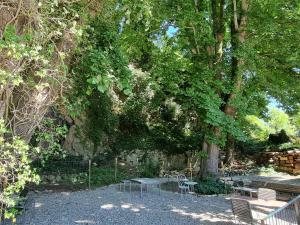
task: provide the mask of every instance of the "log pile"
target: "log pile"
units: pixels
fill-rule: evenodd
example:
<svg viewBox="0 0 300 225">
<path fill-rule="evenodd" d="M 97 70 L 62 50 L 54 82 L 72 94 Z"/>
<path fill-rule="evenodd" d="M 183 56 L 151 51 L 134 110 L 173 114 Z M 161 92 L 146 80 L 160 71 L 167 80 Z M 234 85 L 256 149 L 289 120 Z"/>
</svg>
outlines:
<svg viewBox="0 0 300 225">
<path fill-rule="evenodd" d="M 289 150 L 291 151 L 281 152 L 265 152 L 261 158 L 260 160 L 264 162 L 264 164 L 272 164 L 277 166 L 278 170 L 286 172 L 295 175 L 300 174 L 300 149 Z"/>
<path fill-rule="evenodd" d="M 273 151 L 271 152 L 266 152 L 261 155 L 257 160 L 257 163 L 261 165 L 278 165 L 278 157 L 280 153 L 278 152 Z"/>
</svg>

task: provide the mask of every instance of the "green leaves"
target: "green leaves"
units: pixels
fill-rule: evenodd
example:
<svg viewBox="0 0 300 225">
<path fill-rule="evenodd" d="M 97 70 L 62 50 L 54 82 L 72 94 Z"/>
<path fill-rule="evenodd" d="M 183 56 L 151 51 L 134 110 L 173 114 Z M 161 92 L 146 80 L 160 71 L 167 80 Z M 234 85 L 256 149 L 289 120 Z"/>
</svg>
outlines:
<svg viewBox="0 0 300 225">
<path fill-rule="evenodd" d="M 39 128 L 35 132 L 35 141 L 38 145 L 41 150 L 41 151 L 37 153 L 36 157 L 43 163 L 48 160 L 51 159 L 61 159 L 65 157 L 66 155 L 66 150 L 62 148 L 61 142 L 66 136 L 66 135 L 68 131 L 67 126 L 64 124 L 59 124 L 55 119 L 49 118 L 45 117 L 47 118 L 44 118 Z"/>
<path fill-rule="evenodd" d="M 299 126 L 297 118 L 297 113 L 296 115 L 292 117 L 288 115 L 288 114 L 281 110 L 276 108 L 269 108 L 268 111 L 267 118 L 260 118 L 256 116 L 252 115 L 247 115 L 246 119 L 250 125 L 248 128 L 248 131 L 253 139 L 261 141 L 263 141 L 267 140 L 270 134 L 274 134 L 278 133 L 282 130 L 284 130 L 290 137 L 294 137 L 297 136 L 297 128 L 299 132 Z"/>
<path fill-rule="evenodd" d="M 39 178 L 31 168 L 30 165 L 32 159 L 30 154 L 34 150 L 28 145 L 19 137 L 14 137 L 9 140 L 4 140 L 3 136 L 8 134 L 10 132 L 5 128 L 4 121 L 0 121 L 0 160 L 0 175 L 3 180 L 9 181 L 6 186 L 2 187 L 2 197 L 1 201 L 6 205 L 9 210 L 6 211 L 5 216 L 7 218 L 14 219 L 16 215 L 16 211 L 14 211 L 14 208 L 21 199 L 17 194 L 20 193 L 28 182 L 38 182 Z"/>
<path fill-rule="evenodd" d="M 111 80 L 109 80 L 109 78 L 104 76 L 98 75 L 98 76 L 87 79 L 87 81 L 90 85 L 91 84 L 96 87 L 96 88 L 100 93 L 104 93 L 109 90 L 110 84 L 111 84 Z M 92 93 L 90 92 L 86 93 L 89 95 Z"/>
<path fill-rule="evenodd" d="M 100 15 L 92 20 L 90 26 L 85 31 L 85 35 L 86 39 L 83 40 L 83 45 L 78 50 L 75 63 L 74 63 L 72 71 L 75 76 L 71 79 L 74 81 L 73 86 L 73 93 L 70 97 L 73 104 L 78 104 L 75 102 L 80 101 L 84 98 L 87 102 L 84 106 L 89 106 L 89 98 L 96 93 L 105 94 L 112 93 L 116 91 L 120 91 L 126 95 L 130 95 L 132 89 L 130 81 L 131 79 L 131 73 L 128 67 L 128 61 L 118 45 L 118 37 L 116 32 L 117 26 L 111 21 L 105 21 Z M 84 107 L 79 109 L 84 111 Z M 74 113 L 78 115 L 81 113 Z M 77 107 L 73 107 L 75 110 Z"/>
</svg>

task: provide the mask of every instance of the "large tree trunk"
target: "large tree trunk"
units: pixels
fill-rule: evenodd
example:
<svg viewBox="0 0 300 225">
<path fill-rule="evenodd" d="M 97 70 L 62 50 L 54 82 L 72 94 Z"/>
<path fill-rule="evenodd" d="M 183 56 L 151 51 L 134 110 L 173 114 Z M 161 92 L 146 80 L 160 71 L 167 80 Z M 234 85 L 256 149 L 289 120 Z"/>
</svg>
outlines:
<svg viewBox="0 0 300 225">
<path fill-rule="evenodd" d="M 219 154 L 220 149 L 218 145 L 211 143 L 213 144 L 209 144 L 208 149 L 207 166 L 207 174 L 213 175 L 217 175 L 218 173 Z"/>
<path fill-rule="evenodd" d="M 220 148 L 218 145 L 207 140 L 207 138 L 205 137 L 203 142 L 202 151 L 203 151 L 207 153 L 207 157 L 202 158 L 201 163 L 200 173 L 200 177 L 202 178 L 208 175 L 212 175 L 214 176 L 218 175 L 219 156 Z M 219 137 L 220 135 L 220 129 L 218 128 L 213 128 L 215 137 Z"/>
<path fill-rule="evenodd" d="M 205 158 L 201 158 L 200 167 L 199 175 L 201 179 L 202 178 L 205 177 L 207 173 L 207 159 Z M 208 153 L 208 144 L 206 140 L 205 141 L 205 137 L 202 145 L 202 151 Z"/>
<path fill-rule="evenodd" d="M 225 164 L 229 166 L 231 166 L 234 160 L 235 141 L 232 135 L 228 134 L 227 139 L 225 150 L 226 151 L 225 160 Z"/>
<path fill-rule="evenodd" d="M 231 77 L 233 88 L 232 92 L 226 97 L 225 102 L 224 113 L 229 116 L 236 118 L 236 109 L 232 104 L 231 106 L 232 101 L 236 98 L 236 94 L 241 91 L 242 87 L 243 77 L 243 69 L 241 68 L 244 64 L 243 58 L 236 56 L 235 52 L 244 44 L 246 36 L 247 15 L 249 8 L 249 0 L 242 0 L 238 6 L 237 0 L 232 0 L 232 8 L 233 14 L 231 20 L 231 34 L 232 56 L 231 73 Z M 234 143 L 235 141 L 233 136 L 229 134 L 227 137 L 227 141 L 225 149 L 226 151 L 226 156 L 225 163 L 230 165 L 232 163 L 234 154 L 234 147 L 235 149 Z"/>
<path fill-rule="evenodd" d="M 213 33 L 215 41 L 215 44 L 213 48 L 208 48 L 208 55 L 211 55 L 211 49 L 214 49 L 214 61 L 211 66 L 215 73 L 215 80 L 222 80 L 222 68 L 223 46 L 224 37 L 225 29 L 225 18 L 224 14 L 225 6 L 225 0 L 212 0 L 211 2 L 213 23 Z M 207 152 L 207 158 L 202 160 L 201 169 L 201 176 L 210 175 L 217 175 L 218 173 L 219 154 L 220 148 L 217 144 L 208 142 L 205 138 L 203 146 L 206 148 L 202 149 Z M 216 138 L 220 137 L 220 128 L 215 127 L 211 127 Z M 221 90 L 216 90 L 219 96 L 221 96 Z"/>
<path fill-rule="evenodd" d="M 211 175 L 216 176 L 218 173 L 219 155 L 220 149 L 218 145 L 217 144 L 209 143 L 208 141 L 204 141 L 203 144 L 202 151 L 206 152 L 207 153 L 207 157 L 202 158 L 201 163 L 200 173 L 200 177 L 203 178 L 208 175 Z"/>
</svg>

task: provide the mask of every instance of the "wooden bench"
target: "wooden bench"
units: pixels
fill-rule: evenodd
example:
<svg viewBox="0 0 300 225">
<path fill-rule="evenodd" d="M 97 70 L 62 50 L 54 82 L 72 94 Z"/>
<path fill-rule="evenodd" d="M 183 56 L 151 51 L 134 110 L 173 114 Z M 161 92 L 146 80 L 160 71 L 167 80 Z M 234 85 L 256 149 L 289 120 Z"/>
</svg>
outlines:
<svg viewBox="0 0 300 225">
<path fill-rule="evenodd" d="M 244 193 L 249 193 L 251 199 L 252 197 L 253 199 L 253 194 L 256 194 L 257 196 L 258 190 L 258 189 L 251 188 L 247 187 L 233 187 L 233 190 L 236 192 L 240 192 L 241 194 Z"/>
<path fill-rule="evenodd" d="M 295 195 L 299 195 L 300 193 L 300 186 L 291 184 L 287 184 L 271 182 L 267 182 L 254 180 L 253 182 L 252 180 L 252 186 L 256 188 L 262 187 L 271 189 L 275 190 L 278 194 L 278 199 L 283 200 L 288 200 L 292 199 Z"/>
</svg>

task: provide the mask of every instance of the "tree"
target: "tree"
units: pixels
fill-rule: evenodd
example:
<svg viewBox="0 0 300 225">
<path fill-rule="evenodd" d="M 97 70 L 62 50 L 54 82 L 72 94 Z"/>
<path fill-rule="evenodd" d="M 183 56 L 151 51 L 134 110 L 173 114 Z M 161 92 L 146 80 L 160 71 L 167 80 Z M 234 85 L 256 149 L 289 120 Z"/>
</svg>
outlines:
<svg viewBox="0 0 300 225">
<path fill-rule="evenodd" d="M 5 182 L 5 186 L 1 191 L 4 195 L 4 203 L 9 207 L 15 206 L 18 199 L 17 194 L 24 188 L 26 183 L 37 180 L 30 164 L 35 157 L 31 154 L 34 149 L 30 144 L 36 128 L 41 125 L 43 119 L 50 107 L 64 101 L 64 94 L 68 87 L 67 76 L 70 59 L 81 36 L 81 26 L 86 22 L 84 19 L 88 13 L 100 11 L 101 7 L 94 7 L 101 2 L 89 1 L 39 1 L 23 0 L 19 1 L 1 0 L 0 41 L 0 136 L 1 145 L 0 152 L 0 183 Z M 10 218 L 15 214 L 7 214 Z"/>
<path fill-rule="evenodd" d="M 248 126 L 248 132 L 250 133 L 250 137 L 255 140 L 261 141 L 265 141 L 270 139 L 276 140 L 280 142 L 280 136 L 283 141 L 289 139 L 288 137 L 293 137 L 293 138 L 297 136 L 297 120 L 294 119 L 298 117 L 290 116 L 282 110 L 277 108 L 269 108 L 267 114 L 264 119 L 253 115 L 248 115 L 247 120 L 251 126 Z"/>
<path fill-rule="evenodd" d="M 295 116 L 294 114 L 293 120 L 296 127 L 298 131 L 298 135 L 300 131 L 300 109 L 299 107 L 298 112 Z"/>
<path fill-rule="evenodd" d="M 271 108 L 269 111 L 269 118 L 268 122 L 270 129 L 270 133 L 278 133 L 282 130 L 283 130 L 290 136 L 295 136 L 296 132 L 296 128 L 294 124 L 293 126 L 291 119 L 288 114 L 287 114 L 283 111 L 275 108 Z"/>
<path fill-rule="evenodd" d="M 147 46 L 147 61 L 142 61 L 148 64 L 147 68 L 150 72 L 157 71 L 156 76 L 160 81 L 160 85 L 169 96 L 173 96 L 176 102 L 189 102 L 184 106 L 197 110 L 198 115 L 202 122 L 204 141 L 203 147 L 198 148 L 208 152 L 205 169 L 212 173 L 216 173 L 218 168 L 218 151 L 227 141 L 228 158 L 232 158 L 232 153 L 234 140 L 243 138 L 242 125 L 244 116 L 252 112 L 259 113 L 266 103 L 267 93 L 271 94 L 283 102 L 288 93 L 293 93 L 296 89 L 295 85 L 285 85 L 285 93 L 278 93 L 278 82 L 272 78 L 270 86 L 265 85 L 266 80 L 271 76 L 268 58 L 260 52 L 267 51 L 269 55 L 276 54 L 276 58 L 280 57 L 284 58 L 284 66 L 279 65 L 282 60 L 272 60 L 272 64 L 277 68 L 276 72 L 281 79 L 290 82 L 292 78 L 285 75 L 287 67 L 289 67 L 289 73 L 294 74 L 293 69 L 297 53 L 292 60 L 288 60 L 288 55 L 283 52 L 277 55 L 277 49 L 275 45 L 269 45 L 270 41 L 263 38 L 265 36 L 273 36 L 278 34 L 283 23 L 292 24 L 288 31 L 284 31 L 282 38 L 287 34 L 289 49 L 294 43 L 289 38 L 295 36 L 298 32 L 296 19 L 298 3 L 291 1 L 293 7 L 288 7 L 286 2 L 280 1 L 269 2 L 240 0 L 224 1 L 197 1 L 192 2 L 170 1 L 161 2 L 152 0 L 144 4 L 134 1 L 129 2 L 123 1 L 124 19 L 122 34 L 130 52 L 139 52 L 140 45 Z M 168 55 L 177 55 L 177 59 L 172 64 L 169 59 L 167 64 L 160 64 L 158 59 L 164 57 L 164 53 L 172 51 Z M 174 27 L 179 31 L 169 36 L 168 31 L 170 27 Z M 292 15 L 286 18 L 281 17 L 284 13 L 278 9 L 282 9 Z M 140 55 L 132 54 L 132 58 L 140 57 Z M 170 89 L 170 84 L 178 89 Z M 261 61 L 256 60 L 257 53 Z M 153 69 L 164 66 L 161 70 Z M 266 31 L 265 27 L 273 27 Z M 268 15 L 262 12 L 268 10 Z M 175 69 L 171 68 L 175 65 Z"/>
</svg>

